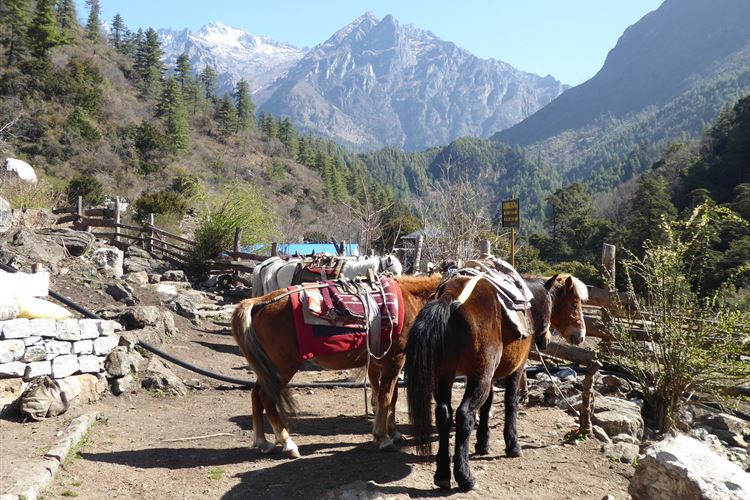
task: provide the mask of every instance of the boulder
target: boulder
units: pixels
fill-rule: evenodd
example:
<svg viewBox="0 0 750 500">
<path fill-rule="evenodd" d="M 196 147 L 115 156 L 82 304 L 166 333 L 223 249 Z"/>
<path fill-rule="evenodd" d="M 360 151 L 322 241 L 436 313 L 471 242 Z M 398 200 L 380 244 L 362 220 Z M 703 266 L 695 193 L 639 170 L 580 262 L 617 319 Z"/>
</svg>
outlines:
<svg viewBox="0 0 750 500">
<path fill-rule="evenodd" d="M 107 357 L 104 364 L 105 370 L 109 376 L 120 377 L 139 371 L 145 359 L 136 351 L 123 346 L 118 346 L 113 349 Z"/>
<path fill-rule="evenodd" d="M 13 361 L 6 363 L 0 363 L 0 378 L 21 377 L 23 376 L 26 369 L 26 364 L 19 361 Z"/>
<path fill-rule="evenodd" d="M 65 341 L 49 341 L 44 344 L 44 347 L 47 353 L 47 360 L 53 359 L 61 355 L 71 354 L 72 350 L 72 343 Z"/>
<path fill-rule="evenodd" d="M 140 271 L 136 272 L 132 272 L 126 275 L 124 279 L 128 282 L 140 286 L 144 286 L 149 284 L 149 277 L 146 271 Z"/>
<path fill-rule="evenodd" d="M 178 314 L 188 319 L 194 320 L 199 318 L 199 303 L 192 298 L 185 294 L 177 294 L 167 303 L 167 307 Z"/>
<path fill-rule="evenodd" d="M 78 319 L 71 318 L 69 319 L 60 320 L 56 322 L 57 332 L 55 337 L 60 340 L 73 341 L 82 340 L 81 336 L 81 332 Z"/>
<path fill-rule="evenodd" d="M 741 436 L 750 436 L 750 422 L 746 421 L 725 413 L 721 413 L 713 415 L 708 415 L 700 419 L 700 425 L 711 430 L 723 431 Z"/>
<path fill-rule="evenodd" d="M 33 346 L 28 346 L 25 351 L 20 361 L 27 362 L 34 362 L 46 360 L 47 353 L 43 345 L 37 345 Z"/>
<path fill-rule="evenodd" d="M 136 329 L 141 329 L 150 326 L 158 326 L 160 322 L 161 316 L 159 308 L 156 306 L 136 306 L 127 310 L 120 316 L 120 320 L 127 330 Z"/>
<path fill-rule="evenodd" d="M 126 273 L 146 272 L 147 273 L 152 271 L 152 266 L 150 261 L 148 258 L 134 257 L 125 257 L 123 263 L 123 268 Z"/>
<path fill-rule="evenodd" d="M 92 261 L 98 271 L 107 276 L 116 278 L 120 278 L 123 274 L 123 252 L 117 248 L 111 247 L 104 247 L 94 251 L 92 257 Z"/>
<path fill-rule="evenodd" d="M 125 252 L 125 257 L 130 258 L 141 258 L 147 260 L 151 258 L 150 254 L 145 250 L 135 246 L 129 246 Z"/>
<path fill-rule="evenodd" d="M 70 355 L 62 355 L 55 357 L 52 361 L 52 377 L 56 379 L 63 378 L 78 372 L 80 367 L 77 355 L 68 354 Z"/>
<path fill-rule="evenodd" d="M 36 230 L 48 228 L 53 226 L 56 224 L 57 218 L 50 209 L 34 208 L 25 208 L 21 209 L 14 209 L 12 215 L 12 227 L 24 228 L 32 230 Z"/>
<path fill-rule="evenodd" d="M 115 378 L 111 380 L 111 390 L 114 395 L 119 395 L 124 393 L 135 392 L 136 387 L 135 382 L 135 378 L 130 374 L 121 377 Z"/>
<path fill-rule="evenodd" d="M 667 500 L 744 500 L 750 498 L 750 476 L 737 465 L 717 454 L 706 445 L 686 435 L 682 434 L 669 438 L 646 449 L 644 457 L 640 459 L 629 485 L 628 491 L 634 500 L 657 498 Z"/>
<path fill-rule="evenodd" d="M 112 336 L 103 336 L 93 340 L 93 351 L 95 355 L 100 356 L 105 356 L 109 354 L 119 343 L 119 335 Z"/>
<path fill-rule="evenodd" d="M 22 253 L 28 260 L 38 262 L 43 262 L 51 264 L 56 264 L 66 257 L 65 249 L 60 245 L 41 236 L 37 235 L 32 231 L 28 229 L 22 228 L 15 232 L 11 240 L 11 245 L 17 247 L 23 247 L 16 253 Z"/>
<path fill-rule="evenodd" d="M 619 434 L 612 437 L 611 439 L 613 443 L 618 443 L 637 444 L 639 443 L 638 439 L 628 434 Z"/>
<path fill-rule="evenodd" d="M 62 246 L 71 256 L 81 256 L 87 253 L 92 247 L 95 241 L 95 236 L 89 232 L 83 231 L 78 231 L 66 228 L 48 228 L 36 230 L 36 233 L 45 236 L 47 239 L 55 242 Z"/>
<path fill-rule="evenodd" d="M 632 389 L 631 384 L 623 378 L 608 374 L 597 378 L 594 384 L 594 388 L 600 393 L 606 395 L 612 394 L 617 395 L 624 395 L 629 393 Z"/>
<path fill-rule="evenodd" d="M 66 396 L 69 402 L 76 400 L 82 403 L 91 403 L 99 400 L 105 391 L 107 386 L 106 379 L 90 374 L 80 374 L 64 378 L 57 381 L 61 389 Z"/>
<path fill-rule="evenodd" d="M 606 444 L 612 444 L 612 439 L 607 435 L 606 431 L 599 426 L 593 424 L 592 429 L 593 435 L 600 441 Z"/>
<path fill-rule="evenodd" d="M 46 375 L 51 375 L 52 373 L 51 361 L 47 360 L 45 361 L 41 361 L 28 363 L 24 372 L 23 377 L 24 380 L 28 381 L 39 376 Z"/>
<path fill-rule="evenodd" d="M 620 442 L 621 443 L 604 444 L 601 449 L 605 456 L 609 458 L 620 462 L 633 464 L 637 460 L 639 452 L 639 445 Z"/>
<path fill-rule="evenodd" d="M 175 281 L 182 282 L 186 281 L 186 276 L 183 270 L 168 270 L 162 274 L 161 281 Z"/>
<path fill-rule="evenodd" d="M 7 363 L 20 360 L 23 358 L 26 347 L 22 339 L 13 339 L 11 340 L 4 340 L 0 341 L 0 363 Z"/>
<path fill-rule="evenodd" d="M 105 292 L 109 295 L 115 300 L 119 302 L 123 302 L 130 305 L 134 305 L 137 302 L 132 293 L 132 288 L 128 285 L 124 283 L 115 283 L 107 286 Z"/>
<path fill-rule="evenodd" d="M 595 397 L 592 419 L 592 423 L 603 428 L 609 436 L 615 436 L 619 434 L 627 434 L 639 440 L 643 438 L 644 422 L 638 405 L 629 401 L 617 398 L 606 396 Z M 580 404 L 576 409 L 580 409 Z"/>
<path fill-rule="evenodd" d="M 78 358 L 79 362 L 80 372 L 86 374 L 97 374 L 101 372 L 103 363 L 105 359 L 103 356 L 87 355 L 83 355 Z"/>
<path fill-rule="evenodd" d="M 12 225 L 12 210 L 10 205 L 8 201 L 1 197 L 0 198 L 0 235 L 6 233 L 11 229 Z"/>
<path fill-rule="evenodd" d="M 145 371 L 141 383 L 142 387 L 146 389 L 161 393 L 178 396 L 187 394 L 187 387 L 181 379 L 174 374 L 172 370 L 156 357 L 152 357 Z"/>
</svg>

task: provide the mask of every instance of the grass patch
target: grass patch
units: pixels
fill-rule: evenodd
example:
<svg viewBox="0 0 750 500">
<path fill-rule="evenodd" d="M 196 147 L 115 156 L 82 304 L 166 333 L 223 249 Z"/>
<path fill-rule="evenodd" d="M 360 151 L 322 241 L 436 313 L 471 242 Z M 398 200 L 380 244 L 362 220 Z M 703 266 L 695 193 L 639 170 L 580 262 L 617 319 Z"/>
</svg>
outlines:
<svg viewBox="0 0 750 500">
<path fill-rule="evenodd" d="M 224 469 L 220 468 L 213 468 L 209 470 L 208 477 L 211 480 L 221 480 L 227 472 Z"/>
<path fill-rule="evenodd" d="M 79 494 L 75 492 L 70 490 L 66 490 L 61 493 L 61 496 L 66 497 L 77 497 L 78 495 Z"/>
<path fill-rule="evenodd" d="M 80 487 L 82 484 L 82 482 L 78 481 L 74 481 L 76 482 L 72 482 L 71 485 L 75 487 Z"/>
</svg>

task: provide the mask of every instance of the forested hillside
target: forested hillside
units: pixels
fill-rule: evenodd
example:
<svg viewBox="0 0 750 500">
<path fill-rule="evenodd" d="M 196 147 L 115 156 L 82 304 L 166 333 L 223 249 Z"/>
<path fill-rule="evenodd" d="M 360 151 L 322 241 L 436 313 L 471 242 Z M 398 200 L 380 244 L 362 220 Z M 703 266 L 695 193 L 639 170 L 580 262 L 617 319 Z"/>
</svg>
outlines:
<svg viewBox="0 0 750 500">
<path fill-rule="evenodd" d="M 50 205 L 69 195 L 85 194 L 88 202 L 101 202 L 104 194 L 126 196 L 141 213 L 154 212 L 166 223 L 174 224 L 189 210 L 198 210 L 242 185 L 254 190 L 276 220 L 260 238 L 273 234 L 293 241 L 308 233 L 346 238 L 360 231 L 359 209 L 396 205 L 392 191 L 372 179 L 360 162 L 332 142 L 298 134 L 289 120 L 263 113 L 257 117 L 247 83 L 239 80 L 231 94 L 218 94 L 216 72 L 209 66 L 194 77 L 186 54 L 177 58 L 175 66 L 165 67 L 157 33 L 153 29 L 131 32 L 120 15 L 111 21 L 111 34 L 106 40 L 100 30 L 99 0 L 90 0 L 87 24 L 79 25 L 74 0 L 10 0 L 0 3 L 0 60 L 0 142 L 4 157 L 16 157 L 31 163 L 43 178 L 34 192 L 19 194 L 6 184 L 2 194 L 19 206 Z M 340 215 L 340 225 L 330 225 L 331 214 Z"/>
</svg>

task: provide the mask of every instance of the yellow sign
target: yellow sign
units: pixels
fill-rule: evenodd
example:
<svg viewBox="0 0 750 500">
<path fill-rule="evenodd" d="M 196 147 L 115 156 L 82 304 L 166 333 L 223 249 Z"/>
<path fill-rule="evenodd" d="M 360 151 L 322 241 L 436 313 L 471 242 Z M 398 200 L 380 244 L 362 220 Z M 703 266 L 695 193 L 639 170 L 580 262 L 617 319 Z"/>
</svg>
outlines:
<svg viewBox="0 0 750 500">
<path fill-rule="evenodd" d="M 502 201 L 502 226 L 504 227 L 519 228 L 520 224 L 520 206 L 519 199 L 506 200 Z"/>
</svg>

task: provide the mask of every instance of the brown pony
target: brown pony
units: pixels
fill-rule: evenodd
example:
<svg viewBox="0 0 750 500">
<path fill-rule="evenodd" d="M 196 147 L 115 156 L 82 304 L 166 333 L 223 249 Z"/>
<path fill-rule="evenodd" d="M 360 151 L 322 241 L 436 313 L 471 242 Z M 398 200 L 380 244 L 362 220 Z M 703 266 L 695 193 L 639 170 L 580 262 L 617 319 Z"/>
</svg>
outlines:
<svg viewBox="0 0 750 500">
<path fill-rule="evenodd" d="M 290 299 L 286 296 L 276 301 L 272 300 L 284 294 L 287 290 L 281 289 L 260 297 L 244 300 L 237 306 L 232 319 L 232 334 L 257 377 L 257 384 L 251 391 L 253 426 L 255 434 L 254 445 L 264 453 L 270 453 L 276 446 L 267 441 L 263 429 L 263 410 L 265 410 L 278 442 L 291 458 L 300 457 L 297 445 L 292 441 L 286 429 L 288 418 L 296 409 L 287 385 L 302 364 L 298 346 Z M 407 336 L 420 310 L 434 294 L 442 278 L 440 274 L 424 276 L 402 276 L 395 279 L 400 285 L 405 307 L 403 334 L 395 340 L 386 354 L 379 360 L 372 358 L 369 365 L 368 375 L 373 391 L 373 401 L 377 395 L 377 402 L 372 434 L 380 449 L 391 451 L 395 449 L 394 441 L 401 441 L 403 436 L 396 430 L 395 415 L 398 375 L 404 364 Z M 368 354 L 365 346 L 352 351 L 316 357 L 311 360 L 324 369 L 337 370 L 356 368 L 365 366 Z"/>
<path fill-rule="evenodd" d="M 560 274 L 548 279 L 525 279 L 533 295 L 530 314 L 535 334 L 520 338 L 498 301 L 495 291 L 486 280 L 479 280 L 464 302 L 458 300 L 469 278 L 455 277 L 446 282 L 438 292 L 438 298 L 427 305 L 419 314 L 408 338 L 406 369 L 406 380 L 410 419 L 413 425 L 418 454 L 431 455 L 432 414 L 431 397 L 436 399 L 436 423 L 439 435 L 435 484 L 442 488 L 450 488 L 451 480 L 449 435 L 453 419 L 451 400 L 452 384 L 457 373 L 466 374 L 465 393 L 456 414 L 456 443 L 453 472 L 460 489 L 469 491 L 476 484 L 468 463 L 469 438 L 475 422 L 475 412 L 480 409 L 480 420 L 477 435 L 476 454 L 483 455 L 489 453 L 489 437 L 488 418 L 493 400 L 492 380 L 505 377 L 505 410 L 504 433 L 507 457 L 519 457 L 522 453 L 517 437 L 516 426 L 519 380 L 535 338 L 538 348 L 546 347 L 550 325 L 572 343 L 581 343 L 586 336 L 581 305 L 587 298 L 587 290 L 584 284 L 572 276 Z"/>
</svg>

